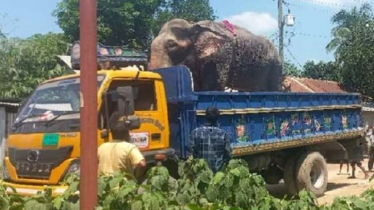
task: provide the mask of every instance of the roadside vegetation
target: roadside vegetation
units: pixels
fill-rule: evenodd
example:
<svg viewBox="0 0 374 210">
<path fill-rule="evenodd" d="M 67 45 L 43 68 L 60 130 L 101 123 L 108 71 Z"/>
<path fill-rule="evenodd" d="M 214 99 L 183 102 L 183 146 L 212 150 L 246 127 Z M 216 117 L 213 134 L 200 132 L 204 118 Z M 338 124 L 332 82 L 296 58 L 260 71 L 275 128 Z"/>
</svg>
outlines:
<svg viewBox="0 0 374 210">
<path fill-rule="evenodd" d="M 261 176 L 250 173 L 246 162 L 242 160 L 232 160 L 219 172 L 214 175 L 204 160 L 190 159 L 179 163 L 178 171 L 180 178 L 176 180 L 170 177 L 167 169 L 162 166 L 153 167 L 148 172 L 146 181 L 140 186 L 129 174 L 117 173 L 111 176 L 99 176 L 98 181 L 98 203 L 97 210 L 108 210 L 112 209 L 121 210 L 158 210 L 162 209 L 173 210 L 243 210 L 250 209 L 267 210 L 338 210 L 342 209 L 361 210 L 374 209 L 374 190 L 369 190 L 359 197 L 344 197 L 336 198 L 333 204 L 328 206 L 319 206 L 314 196 L 308 192 L 302 190 L 296 197 L 280 199 L 274 197 L 265 189 L 265 183 Z M 56 197 L 52 197 L 52 190 L 48 189 L 32 197 L 22 197 L 16 193 L 8 195 L 6 190 L 8 186 L 0 183 L 0 210 L 72 210 L 79 209 L 79 175 L 70 173 L 63 182 L 70 187 L 65 193 Z"/>
</svg>

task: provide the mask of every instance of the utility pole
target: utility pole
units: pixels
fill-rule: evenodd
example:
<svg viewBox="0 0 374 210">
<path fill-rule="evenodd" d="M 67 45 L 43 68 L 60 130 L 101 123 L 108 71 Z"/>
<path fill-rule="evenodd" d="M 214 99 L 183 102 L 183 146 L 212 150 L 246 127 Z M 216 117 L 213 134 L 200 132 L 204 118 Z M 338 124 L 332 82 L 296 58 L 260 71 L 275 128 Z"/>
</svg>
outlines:
<svg viewBox="0 0 374 210">
<path fill-rule="evenodd" d="M 284 55 L 283 35 L 284 24 L 283 11 L 283 0 L 278 0 L 278 19 L 279 37 L 279 55 L 281 60 L 282 68 L 282 73 L 283 73 Z"/>
<path fill-rule="evenodd" d="M 81 98 L 80 125 L 81 129 L 80 136 L 80 152 L 81 156 L 80 163 L 80 210 L 94 210 L 97 203 L 97 169 L 98 165 L 97 150 L 98 145 L 97 138 L 97 72 L 97 56 L 96 58 L 97 45 L 96 41 L 97 37 L 97 28 L 96 24 L 97 18 L 97 9 L 96 0 L 79 0 L 80 10 L 80 60 L 81 74 L 80 78 L 81 84 Z"/>
</svg>

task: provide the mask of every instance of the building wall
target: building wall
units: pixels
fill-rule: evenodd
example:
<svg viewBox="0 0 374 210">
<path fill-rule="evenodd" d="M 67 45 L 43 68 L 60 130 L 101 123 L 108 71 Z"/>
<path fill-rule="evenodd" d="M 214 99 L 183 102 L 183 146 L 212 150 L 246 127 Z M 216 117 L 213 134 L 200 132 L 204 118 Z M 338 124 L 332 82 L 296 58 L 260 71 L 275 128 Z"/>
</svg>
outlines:
<svg viewBox="0 0 374 210">
<path fill-rule="evenodd" d="M 6 144 L 6 140 L 11 130 L 13 122 L 15 121 L 16 117 L 17 108 L 8 107 L 0 106 L 0 166 L 1 166 L 3 161 Z"/>
<path fill-rule="evenodd" d="M 363 121 L 364 125 L 369 125 L 374 126 L 374 112 L 364 111 L 362 113 Z"/>
</svg>

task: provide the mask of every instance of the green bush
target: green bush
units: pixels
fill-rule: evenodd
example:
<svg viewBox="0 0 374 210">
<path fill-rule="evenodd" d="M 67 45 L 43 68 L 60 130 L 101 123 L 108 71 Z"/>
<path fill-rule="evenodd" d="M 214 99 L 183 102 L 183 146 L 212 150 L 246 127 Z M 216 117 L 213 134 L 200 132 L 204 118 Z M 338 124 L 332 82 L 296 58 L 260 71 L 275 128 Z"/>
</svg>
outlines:
<svg viewBox="0 0 374 210">
<path fill-rule="evenodd" d="M 368 191 L 360 197 L 337 198 L 331 206 L 318 206 L 313 195 L 305 191 L 300 192 L 296 199 L 279 199 L 270 195 L 266 189 L 264 180 L 258 175 L 250 173 L 246 162 L 242 160 L 232 160 L 219 172 L 214 175 L 204 160 L 194 159 L 189 159 L 184 162 L 180 162 L 178 172 L 181 178 L 177 180 L 170 177 L 167 169 L 162 166 L 153 167 L 147 173 L 148 178 L 142 185 L 138 185 L 131 175 L 120 173 L 116 173 L 110 176 L 99 176 L 98 181 L 98 201 L 97 210 L 108 210 L 112 209 L 119 210 L 157 210 L 161 209 L 174 210 L 243 210 L 247 209 L 290 210 L 315 210 L 346 209 L 359 210 L 374 209 L 374 191 Z M 79 176 L 75 174 L 69 174 L 64 181 L 69 187 L 65 193 L 56 197 L 52 197 L 52 189 L 47 189 L 32 197 L 21 197 L 16 194 L 12 195 L 6 195 L 7 186 L 0 184 L 0 210 L 30 209 L 47 210 L 68 210 L 79 209 Z"/>
</svg>

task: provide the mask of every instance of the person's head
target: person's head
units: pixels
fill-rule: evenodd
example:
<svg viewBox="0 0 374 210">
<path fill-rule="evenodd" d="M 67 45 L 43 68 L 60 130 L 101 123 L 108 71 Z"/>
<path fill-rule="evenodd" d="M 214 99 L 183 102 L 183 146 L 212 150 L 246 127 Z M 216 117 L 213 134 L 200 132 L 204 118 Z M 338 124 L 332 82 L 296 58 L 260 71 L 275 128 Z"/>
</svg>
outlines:
<svg viewBox="0 0 374 210">
<path fill-rule="evenodd" d="M 215 123 L 216 125 L 219 115 L 219 109 L 215 107 L 208 107 L 206 110 L 206 118 L 207 122 L 214 125 Z"/>
<path fill-rule="evenodd" d="M 129 135 L 129 131 L 126 126 L 125 121 L 118 121 L 120 120 L 120 116 L 118 112 L 114 112 L 111 116 L 109 124 L 110 126 L 113 139 L 120 140 L 127 140 Z"/>
</svg>

